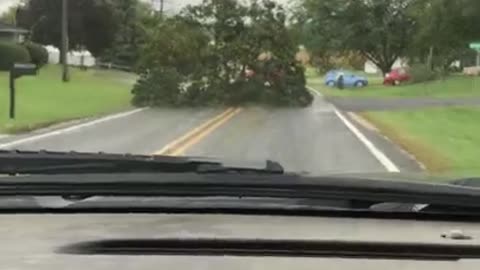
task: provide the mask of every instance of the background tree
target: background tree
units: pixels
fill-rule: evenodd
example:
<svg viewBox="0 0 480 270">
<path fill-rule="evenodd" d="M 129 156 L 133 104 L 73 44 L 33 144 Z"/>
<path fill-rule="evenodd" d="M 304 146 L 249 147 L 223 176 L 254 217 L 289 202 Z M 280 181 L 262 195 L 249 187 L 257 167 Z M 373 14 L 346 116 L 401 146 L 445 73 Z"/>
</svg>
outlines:
<svg viewBox="0 0 480 270">
<path fill-rule="evenodd" d="M 119 22 L 117 31 L 111 48 L 107 49 L 101 56 L 102 61 L 114 63 L 118 65 L 122 65 L 131 67 L 135 66 L 136 62 L 139 57 L 139 51 L 146 39 L 146 28 L 149 27 L 148 23 L 153 17 L 151 8 L 149 5 L 138 0 L 117 0 L 112 2 L 114 6 L 116 20 Z"/>
<path fill-rule="evenodd" d="M 461 13 L 465 18 L 464 23 L 466 23 L 462 26 L 466 38 L 473 41 L 480 41 L 480 31 L 478 27 L 480 24 L 480 1 L 472 0 L 458 0 L 458 2 L 462 3 L 461 8 Z"/>
<path fill-rule="evenodd" d="M 112 2 L 108 0 L 86 0 L 76 1 L 69 1 L 69 48 L 76 48 L 84 46 L 94 55 L 97 56 L 112 45 L 118 27 L 118 23 Z M 60 28 L 61 22 L 61 0 L 27 0 L 17 19 L 18 25 L 31 30 L 31 39 L 37 43 L 46 44 L 50 44 L 60 48 L 61 34 Z"/>
<path fill-rule="evenodd" d="M 480 23 L 478 16 L 480 10 L 480 6 L 477 1 L 465 0 L 454 1 L 442 0 L 417 0 L 412 7 L 411 11 L 416 19 L 416 34 L 411 43 L 410 52 L 411 59 L 418 62 L 426 64 L 432 69 L 439 69 L 446 72 L 452 63 L 466 55 L 471 55 L 472 51 L 468 48 L 468 44 L 480 37 L 480 33 L 477 29 L 478 23 Z"/>
<path fill-rule="evenodd" d="M 304 17 L 305 45 L 313 51 L 319 50 L 350 51 L 358 52 L 371 61 L 385 74 L 390 71 L 391 67 L 398 58 L 404 56 L 414 33 L 414 19 L 408 11 L 413 0 L 370 0 L 366 1 L 350 0 L 303 0 L 302 13 Z"/>
</svg>

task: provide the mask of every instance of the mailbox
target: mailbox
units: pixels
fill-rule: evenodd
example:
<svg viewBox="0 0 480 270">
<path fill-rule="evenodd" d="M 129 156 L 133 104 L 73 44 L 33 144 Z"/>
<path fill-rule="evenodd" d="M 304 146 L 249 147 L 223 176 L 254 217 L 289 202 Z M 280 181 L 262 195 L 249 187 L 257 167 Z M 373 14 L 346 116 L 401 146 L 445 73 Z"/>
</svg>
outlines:
<svg viewBox="0 0 480 270">
<path fill-rule="evenodd" d="M 15 63 L 12 67 L 11 71 L 11 75 L 15 77 L 16 78 L 18 78 L 22 76 L 33 76 L 37 75 L 37 66 L 33 64 L 23 64 Z"/>
<path fill-rule="evenodd" d="M 16 96 L 15 89 L 15 79 L 19 78 L 23 76 L 33 76 L 37 75 L 37 66 L 32 64 L 26 64 L 14 63 L 10 71 L 10 112 L 9 114 L 11 119 L 15 119 L 15 94 Z"/>
</svg>

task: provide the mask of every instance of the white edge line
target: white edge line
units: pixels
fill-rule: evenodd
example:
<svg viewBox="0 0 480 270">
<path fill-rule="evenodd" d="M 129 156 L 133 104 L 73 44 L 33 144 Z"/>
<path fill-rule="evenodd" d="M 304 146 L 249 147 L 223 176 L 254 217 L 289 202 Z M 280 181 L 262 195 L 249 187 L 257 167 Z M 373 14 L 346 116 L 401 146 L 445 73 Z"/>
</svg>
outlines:
<svg viewBox="0 0 480 270">
<path fill-rule="evenodd" d="M 366 136 L 359 131 L 342 113 L 335 109 L 335 113 L 346 126 L 367 148 L 381 164 L 386 168 L 388 172 L 393 172 L 397 173 L 400 172 L 399 168 L 381 151 L 370 141 L 366 137 Z"/>
<path fill-rule="evenodd" d="M 42 134 L 32 136 L 3 144 L 0 144 L 0 149 L 4 149 L 14 147 L 23 144 L 28 143 L 39 140 L 54 136 L 62 135 L 66 133 L 72 132 L 80 129 L 92 126 L 109 121 L 129 116 L 138 113 L 147 109 L 148 108 L 140 108 L 133 110 L 129 111 L 111 115 L 107 116 L 91 121 L 77 125 L 66 128 L 53 131 Z"/>
<path fill-rule="evenodd" d="M 334 111 L 336 115 L 354 135 L 361 141 L 378 161 L 386 168 L 388 172 L 396 173 L 400 172 L 400 169 L 380 150 L 369 140 L 367 138 L 364 134 L 360 132 L 361 131 L 354 126 L 336 107 Z M 323 97 L 323 95 L 313 88 L 307 86 L 308 89 L 318 96 Z"/>
</svg>

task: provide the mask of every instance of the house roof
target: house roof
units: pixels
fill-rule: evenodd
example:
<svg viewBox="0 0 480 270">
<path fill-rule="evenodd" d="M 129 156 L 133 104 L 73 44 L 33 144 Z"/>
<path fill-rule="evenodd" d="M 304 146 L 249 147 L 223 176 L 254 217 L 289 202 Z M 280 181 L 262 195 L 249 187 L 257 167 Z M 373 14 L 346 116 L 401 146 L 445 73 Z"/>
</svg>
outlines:
<svg viewBox="0 0 480 270">
<path fill-rule="evenodd" d="M 18 27 L 17 27 L 13 25 L 7 24 L 0 22 L 0 32 L 4 32 L 15 33 L 25 34 L 29 32 L 28 30 Z"/>
</svg>

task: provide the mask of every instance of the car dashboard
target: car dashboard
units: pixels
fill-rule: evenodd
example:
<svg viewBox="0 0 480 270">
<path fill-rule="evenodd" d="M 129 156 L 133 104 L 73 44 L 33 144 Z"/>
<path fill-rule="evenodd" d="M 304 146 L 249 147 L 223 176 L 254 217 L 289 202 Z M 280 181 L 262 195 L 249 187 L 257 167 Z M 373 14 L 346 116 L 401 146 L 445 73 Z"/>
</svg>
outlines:
<svg viewBox="0 0 480 270">
<path fill-rule="evenodd" d="M 479 269 L 480 259 L 475 258 L 463 259 L 421 259 L 412 257 L 396 258 L 380 258 L 356 256 L 326 256 L 306 255 L 298 256 L 293 253 L 276 254 L 222 253 L 221 241 L 230 239 L 254 241 L 265 240 L 289 243 L 289 241 L 312 241 L 360 243 L 383 243 L 417 245 L 443 245 L 478 248 L 480 244 L 480 227 L 474 222 L 461 222 L 404 220 L 359 218 L 239 215 L 209 214 L 133 214 L 50 214 L 3 214 L 0 223 L 0 232 L 2 243 L 0 247 L 0 265 L 6 269 L 146 269 L 315 269 Z M 177 239 L 195 241 L 205 239 L 215 240 L 220 243 L 216 252 L 207 253 L 169 252 L 132 252 L 92 253 L 69 252 L 68 248 L 88 243 L 107 241 L 123 241 L 130 240 L 157 241 L 163 239 Z M 458 240 L 446 238 L 445 234 L 453 230 L 461 231 L 468 235 L 468 239 Z"/>
</svg>

